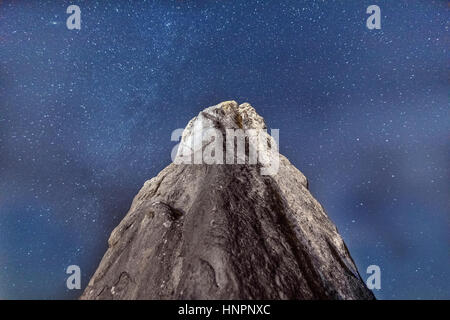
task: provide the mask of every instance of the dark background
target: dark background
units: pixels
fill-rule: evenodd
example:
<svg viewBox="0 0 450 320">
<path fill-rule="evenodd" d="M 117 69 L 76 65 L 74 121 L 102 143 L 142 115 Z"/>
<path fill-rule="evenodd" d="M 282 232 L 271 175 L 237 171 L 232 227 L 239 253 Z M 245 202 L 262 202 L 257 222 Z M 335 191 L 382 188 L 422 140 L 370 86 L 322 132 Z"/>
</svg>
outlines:
<svg viewBox="0 0 450 320">
<path fill-rule="evenodd" d="M 170 163 L 170 153 L 175 143 L 170 141 L 171 131 L 183 126 L 203 108 L 227 100 L 250 102 L 265 119 L 270 128 L 280 128 L 280 149 L 309 179 L 312 192 L 324 206 L 345 240 L 363 278 L 367 279 L 366 268 L 372 264 L 380 265 L 382 273 L 382 289 L 374 293 L 381 299 L 450 299 L 450 200 L 450 130 L 448 29 L 450 16 L 447 1 L 299 1 L 56 1 L 0 1 L 0 298 L 77 298 L 82 292 L 66 290 L 66 267 L 73 264 L 81 266 L 83 289 L 106 251 L 108 235 L 126 213 L 134 196 L 143 184 Z M 71 4 L 81 6 L 81 31 L 66 29 L 66 8 Z M 366 8 L 372 4 L 380 5 L 382 30 L 368 30 Z"/>
</svg>

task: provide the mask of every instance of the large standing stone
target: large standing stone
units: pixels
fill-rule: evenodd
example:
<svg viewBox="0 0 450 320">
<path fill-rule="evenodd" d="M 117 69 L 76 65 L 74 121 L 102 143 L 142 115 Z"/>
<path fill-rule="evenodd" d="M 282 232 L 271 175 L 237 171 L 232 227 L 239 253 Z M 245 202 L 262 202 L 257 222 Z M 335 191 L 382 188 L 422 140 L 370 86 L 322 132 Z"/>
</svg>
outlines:
<svg viewBox="0 0 450 320">
<path fill-rule="evenodd" d="M 80 299 L 374 299 L 372 292 L 366 288 L 348 251 L 334 224 L 330 221 L 322 207 L 309 192 L 306 177 L 279 153 L 279 171 L 273 175 L 262 175 L 260 165 L 236 164 L 170 164 L 155 177 L 146 182 L 134 199 L 129 212 L 112 233 L 109 240 L 109 247 L 92 279 Z M 200 127 L 255 129 L 265 129 L 264 121 L 249 104 L 239 105 L 231 100 L 206 109 L 190 121 L 183 134 L 182 141 L 192 140 L 193 132 Z"/>
</svg>

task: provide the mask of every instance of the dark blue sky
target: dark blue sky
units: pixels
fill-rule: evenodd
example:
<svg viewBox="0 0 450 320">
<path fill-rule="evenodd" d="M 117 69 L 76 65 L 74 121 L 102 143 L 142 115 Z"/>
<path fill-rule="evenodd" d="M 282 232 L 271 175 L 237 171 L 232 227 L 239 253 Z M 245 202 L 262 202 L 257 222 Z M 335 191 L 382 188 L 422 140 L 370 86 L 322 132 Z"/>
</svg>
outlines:
<svg viewBox="0 0 450 320">
<path fill-rule="evenodd" d="M 203 108 L 225 100 L 251 103 L 266 120 L 269 128 L 280 128 L 280 150 L 309 178 L 311 191 L 323 205 L 343 236 L 364 280 L 366 267 L 376 263 L 382 270 L 382 289 L 374 293 L 381 299 L 450 298 L 450 129 L 448 28 L 450 15 L 447 1 L 343 1 L 121 1 L 0 1 L 0 298 L 76 298 L 82 292 L 65 289 L 66 267 L 75 264 L 81 266 L 83 288 L 105 252 L 109 235 L 125 214 L 140 187 L 170 162 L 171 132 L 183 126 Z M 380 5 L 382 16 L 382 30 L 368 30 L 365 25 L 367 7 L 372 4 Z M 80 5 L 82 23 L 80 31 L 66 29 L 66 7 L 71 4 Z"/>
</svg>

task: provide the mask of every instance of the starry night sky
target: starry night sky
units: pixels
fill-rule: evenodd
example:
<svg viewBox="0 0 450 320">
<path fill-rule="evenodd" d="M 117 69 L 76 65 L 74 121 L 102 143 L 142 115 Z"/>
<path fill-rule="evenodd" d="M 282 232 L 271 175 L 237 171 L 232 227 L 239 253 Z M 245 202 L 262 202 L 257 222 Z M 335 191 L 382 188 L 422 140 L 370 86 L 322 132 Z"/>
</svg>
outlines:
<svg viewBox="0 0 450 320">
<path fill-rule="evenodd" d="M 82 291 L 65 289 L 66 267 L 72 264 L 81 266 L 83 289 L 106 250 L 109 234 L 125 215 L 134 196 L 143 184 L 170 163 L 170 153 L 175 143 L 170 141 L 171 131 L 182 127 L 203 108 L 225 100 L 251 103 L 265 119 L 270 128 L 280 128 L 280 151 L 309 178 L 311 192 L 323 205 L 345 240 L 363 278 L 367 279 L 366 268 L 372 264 L 380 265 L 382 274 L 382 289 L 374 292 L 379 299 L 450 299 L 450 128 L 448 31 L 450 14 L 447 1 L 414 0 L 300 1 L 111 1 L 0 1 L 0 298 L 77 298 Z M 368 30 L 366 8 L 372 4 L 380 5 L 382 30 Z M 81 7 L 81 30 L 68 30 L 66 9 L 71 3 Z"/>
</svg>

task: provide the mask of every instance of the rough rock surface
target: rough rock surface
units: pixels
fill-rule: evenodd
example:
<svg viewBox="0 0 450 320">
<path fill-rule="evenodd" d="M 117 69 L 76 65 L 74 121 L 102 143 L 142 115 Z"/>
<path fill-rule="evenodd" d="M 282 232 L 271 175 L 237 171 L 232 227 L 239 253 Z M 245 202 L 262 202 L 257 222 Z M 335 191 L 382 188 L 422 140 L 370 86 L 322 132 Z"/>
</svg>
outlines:
<svg viewBox="0 0 450 320">
<path fill-rule="evenodd" d="M 330 221 L 322 207 L 309 192 L 306 177 L 280 154 L 279 173 L 272 175 L 262 175 L 258 165 L 238 164 L 231 165 L 183 164 L 170 164 L 155 177 L 146 182 L 134 199 L 128 213 L 109 238 L 109 247 L 92 279 L 80 299 L 374 299 L 372 292 L 366 288 L 348 251 L 334 224 Z M 249 104 L 238 105 L 234 100 L 205 109 L 189 123 L 184 132 L 182 140 L 189 140 L 196 126 L 214 126 L 220 128 L 265 128 L 264 121 Z"/>
</svg>

